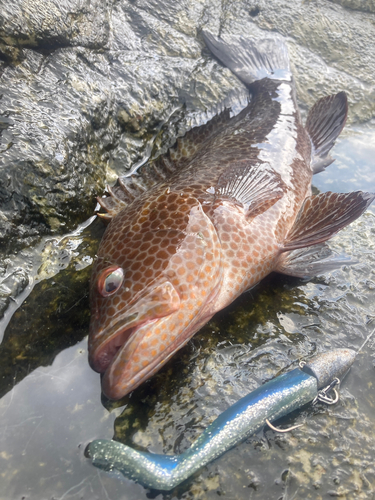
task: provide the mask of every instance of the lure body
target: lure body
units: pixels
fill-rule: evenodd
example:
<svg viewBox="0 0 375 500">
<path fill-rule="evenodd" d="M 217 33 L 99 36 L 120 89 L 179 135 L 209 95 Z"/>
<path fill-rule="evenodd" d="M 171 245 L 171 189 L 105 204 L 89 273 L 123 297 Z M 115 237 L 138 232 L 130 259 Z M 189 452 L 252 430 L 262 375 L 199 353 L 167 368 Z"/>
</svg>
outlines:
<svg viewBox="0 0 375 500">
<path fill-rule="evenodd" d="M 105 470 L 116 469 L 128 477 L 141 483 L 147 487 L 163 490 L 170 490 L 193 474 L 197 470 L 259 430 L 265 425 L 266 419 L 273 421 L 312 401 L 317 395 L 319 390 L 327 383 L 331 383 L 336 377 L 341 377 L 347 372 L 354 360 L 356 353 L 348 349 L 340 349 L 320 355 L 301 369 L 297 368 L 277 377 L 256 389 L 223 412 L 183 454 L 173 456 L 139 452 L 119 442 L 106 440 L 96 440 L 89 444 L 88 453 L 94 465 Z"/>
</svg>

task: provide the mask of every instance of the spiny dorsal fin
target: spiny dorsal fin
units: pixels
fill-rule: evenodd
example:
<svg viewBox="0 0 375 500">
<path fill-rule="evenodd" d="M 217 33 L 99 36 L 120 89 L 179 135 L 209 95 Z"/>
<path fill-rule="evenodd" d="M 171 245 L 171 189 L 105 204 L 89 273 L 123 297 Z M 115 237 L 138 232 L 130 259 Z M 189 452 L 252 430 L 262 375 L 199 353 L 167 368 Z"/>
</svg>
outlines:
<svg viewBox="0 0 375 500">
<path fill-rule="evenodd" d="M 111 188 L 107 186 L 107 191 L 110 196 L 97 198 L 100 205 L 107 213 L 98 213 L 104 220 L 109 220 L 141 194 L 156 184 L 167 179 L 177 170 L 185 165 L 188 160 L 198 152 L 213 135 L 220 132 L 228 123 L 233 115 L 238 114 L 249 102 L 249 92 L 245 89 L 238 89 L 229 93 L 225 100 L 208 113 L 212 116 L 213 112 L 218 112 L 207 123 L 193 128 L 182 137 L 177 140 L 175 145 L 167 153 L 147 162 L 138 169 L 137 174 L 127 177 L 118 178 L 116 185 Z M 202 120 L 202 113 L 198 121 Z"/>
<path fill-rule="evenodd" d="M 170 149 L 169 154 L 177 169 L 183 165 L 196 154 L 213 135 L 221 132 L 228 124 L 231 118 L 237 115 L 249 104 L 250 100 L 249 91 L 245 88 L 231 90 L 224 100 L 220 102 L 207 111 L 195 114 L 194 120 L 200 124 L 192 128 L 182 137 L 177 139 L 176 144 Z"/>
<path fill-rule="evenodd" d="M 160 157 L 157 160 L 149 162 L 142 166 L 138 174 L 127 177 L 118 178 L 117 183 L 112 187 L 107 186 L 106 190 L 110 196 L 98 197 L 97 200 L 100 205 L 107 213 L 98 213 L 99 216 L 106 220 L 110 220 L 112 218 L 124 208 L 133 202 L 139 196 L 156 184 L 168 178 L 175 169 L 173 163 L 166 158 Z"/>
<path fill-rule="evenodd" d="M 100 205 L 107 213 L 97 213 L 97 215 L 107 221 L 111 219 L 124 208 L 130 204 L 138 196 L 148 188 L 133 176 L 127 178 L 118 178 L 117 182 L 114 187 L 107 186 L 106 190 L 109 196 L 102 197 L 98 197 L 97 200 Z"/>
<path fill-rule="evenodd" d="M 255 217 L 269 208 L 283 196 L 283 183 L 279 174 L 268 168 L 266 163 L 262 163 L 257 158 L 244 160 L 231 165 L 231 168 L 220 176 L 216 188 L 216 197 L 221 199 L 226 198 L 232 199 L 241 204 L 247 211 L 247 216 Z"/>
<path fill-rule="evenodd" d="M 182 163 L 197 153 L 208 139 L 215 133 L 217 133 L 223 126 L 227 124 L 230 119 L 230 109 L 226 108 L 220 113 L 216 115 L 204 125 L 198 126 L 193 128 L 182 137 L 177 139 L 176 145 L 170 149 L 170 158 L 176 165 Z"/>
<path fill-rule="evenodd" d="M 115 197 L 111 194 L 110 196 L 101 197 L 97 197 L 97 200 L 100 205 L 107 213 L 97 213 L 97 215 L 105 220 L 110 220 L 118 213 L 127 206 L 127 203 Z M 107 189 L 108 191 L 108 186 Z"/>
<path fill-rule="evenodd" d="M 333 252 L 326 243 L 323 243 L 306 248 L 298 249 L 283 253 L 280 257 L 277 267 L 275 271 L 291 276 L 308 279 L 313 277 L 338 268 L 344 265 L 353 264 L 357 262 L 346 255 L 338 255 Z"/>
<path fill-rule="evenodd" d="M 288 251 L 318 244 L 323 242 L 329 239 L 341 229 L 356 219 L 362 214 L 375 198 L 375 194 L 358 191 L 344 194 L 328 192 L 306 198 L 298 214 L 294 224 L 286 239 L 281 250 Z"/>
<path fill-rule="evenodd" d="M 161 155 L 155 159 L 154 164 L 154 170 L 160 172 L 158 171 L 162 171 L 165 176 L 169 178 L 169 175 L 174 173 L 176 169 L 176 165 L 175 164 L 169 157 L 169 155 Z"/>
<path fill-rule="evenodd" d="M 347 116 L 348 108 L 347 97 L 344 91 L 337 94 L 324 97 L 318 100 L 311 109 L 308 115 L 305 127 L 313 144 L 311 165 L 314 174 L 321 172 L 334 161 L 328 154 L 344 126 Z"/>
</svg>

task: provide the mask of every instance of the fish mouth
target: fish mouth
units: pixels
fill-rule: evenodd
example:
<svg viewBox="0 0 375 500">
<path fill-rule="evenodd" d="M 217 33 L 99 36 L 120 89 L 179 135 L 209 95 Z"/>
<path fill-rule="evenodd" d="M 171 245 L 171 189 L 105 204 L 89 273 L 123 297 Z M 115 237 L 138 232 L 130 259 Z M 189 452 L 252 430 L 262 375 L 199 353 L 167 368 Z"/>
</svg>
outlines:
<svg viewBox="0 0 375 500">
<path fill-rule="evenodd" d="M 93 350 L 90 349 L 89 360 L 90 365 L 97 373 L 104 373 L 123 346 L 127 343 L 136 330 L 138 325 L 133 324 L 129 327 L 129 321 L 124 320 L 125 325 L 121 327 L 119 326 L 119 322 L 108 331 L 103 332 L 102 336 L 106 339 L 102 342 Z"/>
<path fill-rule="evenodd" d="M 116 349 L 116 352 L 107 366 L 104 372 L 102 380 L 102 392 L 110 399 L 115 400 L 119 400 L 157 372 L 163 364 L 171 358 L 176 351 L 180 349 L 182 345 L 188 341 L 191 335 L 186 336 L 182 331 L 173 342 L 166 344 L 164 349 L 155 354 L 148 350 L 148 354 L 143 352 L 144 358 L 139 360 L 139 349 L 145 340 L 153 330 L 159 327 L 161 318 L 157 318 L 120 333 L 116 336 L 119 340 L 113 339 L 112 350 Z M 121 347 L 117 347 L 124 335 L 127 337 L 125 342 Z"/>
<path fill-rule="evenodd" d="M 162 307 L 153 293 L 153 301 L 147 300 L 147 307 L 143 309 L 136 305 L 108 328 L 104 331 L 99 332 L 91 340 L 89 349 L 90 357 L 90 363 L 94 370 L 103 373 L 102 382 L 102 391 L 109 399 L 118 400 L 135 389 L 142 383 L 156 373 L 215 313 L 201 305 L 192 313 L 181 318 L 180 314 L 180 299 L 175 289 L 169 283 L 163 285 L 163 295 L 166 299 Z M 211 292 L 208 299 L 216 295 L 219 289 L 218 285 Z M 129 315 L 132 311 L 134 316 Z"/>
<path fill-rule="evenodd" d="M 99 373 L 105 373 L 109 368 L 121 354 L 131 341 L 137 332 L 144 327 L 149 327 L 161 318 L 148 319 L 140 318 L 137 320 L 138 313 L 135 313 L 130 316 L 126 316 L 125 319 L 119 321 L 109 329 L 103 332 L 100 336 L 105 338 L 93 349 L 89 349 L 89 363 L 93 370 Z"/>
<path fill-rule="evenodd" d="M 172 340 L 167 333 L 159 335 L 161 330 L 169 333 L 170 319 L 171 315 L 149 319 L 134 314 L 131 316 L 127 315 L 121 321 L 117 321 L 115 325 L 100 334 L 100 341 L 95 349 L 89 349 L 89 361 L 92 368 L 96 371 L 103 374 L 102 381 L 102 391 L 110 400 L 119 400 L 157 372 L 191 337 L 206 321 L 206 318 L 197 321 L 198 317 L 190 325 L 175 333 Z M 156 341 L 161 337 L 161 342 Z M 160 345 L 155 347 L 155 342 Z"/>
<path fill-rule="evenodd" d="M 141 324 L 132 331 L 125 343 L 116 353 L 105 371 L 102 380 L 102 391 L 109 399 L 118 400 L 135 389 L 145 381 L 154 375 L 214 314 L 205 315 L 203 310 L 195 315 L 193 320 L 178 331 L 174 330 L 175 335 L 171 335 L 170 327 L 173 322 L 170 317 L 160 318 Z M 169 333 L 162 335 L 163 331 Z"/>
<path fill-rule="evenodd" d="M 112 323 L 103 330 L 95 331 L 95 322 L 92 323 L 89 339 L 89 363 L 94 370 L 100 373 L 105 373 L 124 346 L 127 346 L 139 329 L 173 313 L 180 308 L 180 299 L 179 295 L 172 284 L 167 281 L 157 286 L 138 300 L 130 309 L 124 311 L 117 316 Z"/>
<path fill-rule="evenodd" d="M 147 364 L 141 365 L 141 369 L 134 369 L 134 355 L 139 345 L 145 338 L 152 329 L 155 323 L 159 323 L 162 318 L 156 318 L 151 320 L 141 321 L 140 319 L 136 325 L 134 320 L 133 325 L 129 327 L 129 322 L 125 319 L 123 327 L 119 327 L 119 322 L 108 331 L 102 333 L 105 334 L 105 339 L 94 351 L 90 351 L 89 362 L 92 368 L 96 371 L 103 374 L 102 383 L 102 391 L 109 399 L 116 400 L 120 399 L 125 395 L 137 387 L 145 380 L 150 377 L 159 370 L 160 366 L 166 362 L 191 336 L 187 337 L 185 342 L 178 337 L 172 344 L 166 346 L 165 350 L 159 353 L 151 359 L 147 359 Z"/>
</svg>

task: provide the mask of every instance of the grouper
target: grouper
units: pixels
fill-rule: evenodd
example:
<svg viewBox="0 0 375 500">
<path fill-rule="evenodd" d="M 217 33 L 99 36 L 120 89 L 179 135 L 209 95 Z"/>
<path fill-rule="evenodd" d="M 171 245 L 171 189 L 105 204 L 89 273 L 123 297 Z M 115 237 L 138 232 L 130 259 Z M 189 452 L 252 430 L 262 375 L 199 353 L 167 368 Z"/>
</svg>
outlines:
<svg viewBox="0 0 375 500">
<path fill-rule="evenodd" d="M 210 318 L 273 271 L 300 277 L 308 277 L 333 268 L 341 263 L 330 252 L 325 242 L 345 226 L 360 216 L 373 200 L 375 195 L 358 191 L 344 194 L 329 192 L 311 195 L 312 175 L 323 170 L 333 161 L 329 153 L 345 123 L 348 109 L 346 93 L 342 92 L 321 98 L 311 109 L 303 126 L 297 104 L 286 45 L 281 38 L 269 34 L 260 40 L 233 36 L 222 39 L 204 31 L 202 36 L 211 53 L 248 87 L 249 103 L 235 116 L 228 107 L 204 125 L 192 129 L 166 154 L 149 163 L 142 174 L 120 179 L 99 202 L 105 211 L 102 216 L 110 221 L 101 242 L 93 268 L 90 288 L 91 318 L 89 337 L 89 362 L 93 369 L 102 374 L 102 390 L 109 399 L 120 399 L 158 371 Z"/>
</svg>

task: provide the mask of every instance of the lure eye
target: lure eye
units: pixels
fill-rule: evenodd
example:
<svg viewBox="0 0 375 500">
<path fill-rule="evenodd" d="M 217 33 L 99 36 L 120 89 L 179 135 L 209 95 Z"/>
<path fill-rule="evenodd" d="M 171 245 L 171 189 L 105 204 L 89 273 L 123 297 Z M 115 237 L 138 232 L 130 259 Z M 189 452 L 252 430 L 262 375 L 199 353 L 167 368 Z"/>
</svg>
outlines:
<svg viewBox="0 0 375 500">
<path fill-rule="evenodd" d="M 113 294 L 119 289 L 123 282 L 124 276 L 124 272 L 122 268 L 116 267 L 111 267 L 104 271 L 100 277 L 98 283 L 98 289 L 100 294 L 105 297 Z"/>
</svg>

